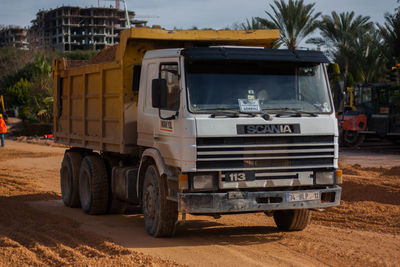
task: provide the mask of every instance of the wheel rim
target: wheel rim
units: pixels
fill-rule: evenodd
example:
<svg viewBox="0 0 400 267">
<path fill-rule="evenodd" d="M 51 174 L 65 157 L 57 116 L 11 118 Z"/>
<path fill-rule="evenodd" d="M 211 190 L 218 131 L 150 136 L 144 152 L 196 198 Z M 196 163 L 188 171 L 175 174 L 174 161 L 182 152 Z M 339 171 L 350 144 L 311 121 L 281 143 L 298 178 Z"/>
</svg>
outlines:
<svg viewBox="0 0 400 267">
<path fill-rule="evenodd" d="M 81 205 L 87 207 L 89 204 L 91 196 L 89 195 L 91 194 L 90 189 L 90 182 L 88 174 L 85 172 L 83 172 L 83 174 L 80 178 L 79 185 L 81 194 L 80 195 Z"/>
<path fill-rule="evenodd" d="M 156 195 L 155 188 L 153 184 L 148 184 L 145 189 L 144 198 L 144 213 L 146 217 L 147 218 L 151 221 L 153 221 L 155 217 L 156 203 Z"/>
</svg>

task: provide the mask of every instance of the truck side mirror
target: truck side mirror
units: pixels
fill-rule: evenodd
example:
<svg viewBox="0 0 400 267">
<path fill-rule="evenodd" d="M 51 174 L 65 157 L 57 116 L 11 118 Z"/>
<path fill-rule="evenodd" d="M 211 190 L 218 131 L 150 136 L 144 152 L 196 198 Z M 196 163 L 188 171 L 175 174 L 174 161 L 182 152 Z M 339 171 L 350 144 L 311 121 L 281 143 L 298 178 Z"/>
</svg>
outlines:
<svg viewBox="0 0 400 267">
<path fill-rule="evenodd" d="M 166 79 L 153 79 L 152 82 L 152 105 L 154 108 L 158 108 L 162 109 L 167 107 L 167 96 L 168 92 L 167 83 Z"/>
</svg>

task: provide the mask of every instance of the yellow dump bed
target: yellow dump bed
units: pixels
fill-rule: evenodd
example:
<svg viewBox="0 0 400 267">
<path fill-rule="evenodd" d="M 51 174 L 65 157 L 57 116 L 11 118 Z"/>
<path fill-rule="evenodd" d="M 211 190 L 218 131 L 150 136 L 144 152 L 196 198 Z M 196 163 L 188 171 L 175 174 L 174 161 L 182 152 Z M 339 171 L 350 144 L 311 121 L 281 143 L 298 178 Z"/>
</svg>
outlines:
<svg viewBox="0 0 400 267">
<path fill-rule="evenodd" d="M 172 31 L 144 28 L 132 28 L 122 32 L 119 45 L 101 51 L 97 57 L 90 61 L 67 61 L 64 57 L 53 61 L 54 95 L 54 134 L 56 142 L 76 147 L 127 154 L 134 153 L 137 149 L 136 143 L 137 135 L 136 129 L 137 123 L 137 93 L 132 90 L 134 66 L 140 65 L 145 52 L 149 50 L 171 48 L 184 48 L 196 46 L 226 45 L 272 47 L 274 41 L 279 38 L 279 30 L 238 31 L 224 30 L 220 31 L 210 30 L 194 30 Z"/>
</svg>

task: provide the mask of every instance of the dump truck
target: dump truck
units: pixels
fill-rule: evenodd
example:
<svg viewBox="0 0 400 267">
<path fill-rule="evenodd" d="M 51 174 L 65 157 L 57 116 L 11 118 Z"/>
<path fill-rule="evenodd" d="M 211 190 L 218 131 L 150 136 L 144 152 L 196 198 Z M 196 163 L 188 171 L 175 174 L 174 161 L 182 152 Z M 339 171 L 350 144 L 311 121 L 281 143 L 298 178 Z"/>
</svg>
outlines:
<svg viewBox="0 0 400 267">
<path fill-rule="evenodd" d="M 273 44 L 279 37 L 279 30 L 230 31 L 192 30 L 169 31 L 160 29 L 133 28 L 122 32 L 119 45 L 101 51 L 98 56 L 89 61 L 70 61 L 63 58 L 53 60 L 54 96 L 54 141 L 68 146 L 61 164 L 60 179 L 63 203 L 69 207 L 81 207 L 85 213 L 93 215 L 134 211 L 143 212 L 145 229 L 154 237 L 172 236 L 177 226 L 185 220 L 187 214 L 212 216 L 216 218 L 225 214 L 260 212 L 273 217 L 280 230 L 303 230 L 310 221 L 312 209 L 318 209 L 339 205 L 341 194 L 341 172 L 338 168 L 338 128 L 329 87 L 325 65 L 329 61 L 320 51 L 284 50 L 272 49 Z"/>
</svg>

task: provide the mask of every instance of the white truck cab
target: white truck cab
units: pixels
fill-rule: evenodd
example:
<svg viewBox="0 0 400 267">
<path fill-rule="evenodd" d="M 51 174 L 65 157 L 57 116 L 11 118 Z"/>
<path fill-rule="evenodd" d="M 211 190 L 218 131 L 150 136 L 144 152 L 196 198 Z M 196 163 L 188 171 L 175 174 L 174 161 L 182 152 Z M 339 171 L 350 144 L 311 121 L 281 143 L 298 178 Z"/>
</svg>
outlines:
<svg viewBox="0 0 400 267">
<path fill-rule="evenodd" d="M 158 152 L 163 164 L 180 184 L 176 192 L 171 193 L 169 198 L 177 201 L 179 212 L 197 214 L 221 214 L 225 213 L 319 208 L 340 205 L 341 188 L 337 184 L 336 170 L 338 166 L 338 130 L 325 67 L 328 60 L 320 51 L 300 51 L 222 47 L 202 47 L 198 48 L 156 50 L 147 52 L 143 60 L 140 83 L 138 110 L 138 145 Z"/>
</svg>

